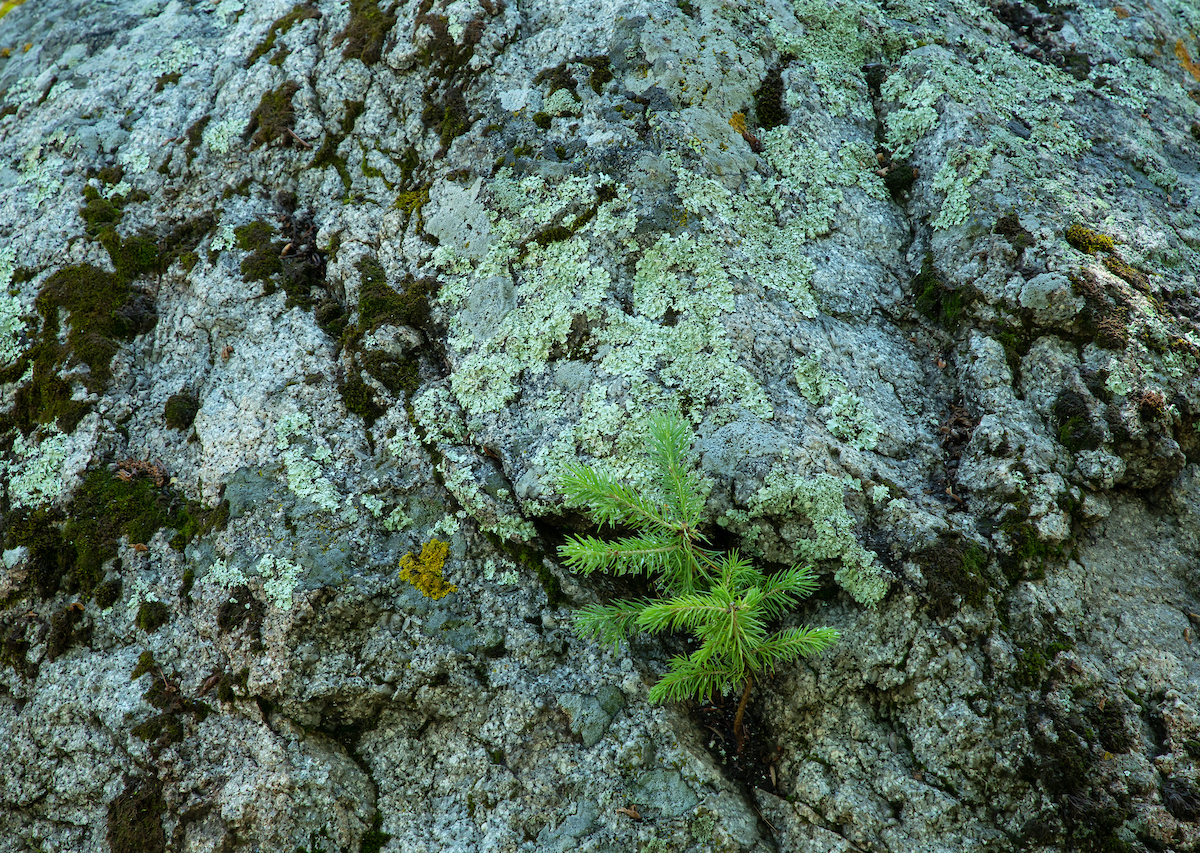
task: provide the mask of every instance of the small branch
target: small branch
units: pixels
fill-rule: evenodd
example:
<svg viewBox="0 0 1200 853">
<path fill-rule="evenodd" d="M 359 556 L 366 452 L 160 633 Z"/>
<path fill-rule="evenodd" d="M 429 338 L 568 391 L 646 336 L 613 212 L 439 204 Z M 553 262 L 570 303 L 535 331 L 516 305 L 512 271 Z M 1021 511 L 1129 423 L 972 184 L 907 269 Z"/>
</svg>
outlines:
<svg viewBox="0 0 1200 853">
<path fill-rule="evenodd" d="M 293 138 L 307 149 L 311 149 L 312 145 L 297 135 L 293 130 L 289 128 L 284 128 Z"/>
<path fill-rule="evenodd" d="M 744 713 L 753 688 L 753 678 L 748 675 L 741 698 L 736 711 L 734 722 L 734 732 L 737 743 L 737 752 L 740 756 L 744 752 L 745 738 L 743 723 Z"/>
</svg>

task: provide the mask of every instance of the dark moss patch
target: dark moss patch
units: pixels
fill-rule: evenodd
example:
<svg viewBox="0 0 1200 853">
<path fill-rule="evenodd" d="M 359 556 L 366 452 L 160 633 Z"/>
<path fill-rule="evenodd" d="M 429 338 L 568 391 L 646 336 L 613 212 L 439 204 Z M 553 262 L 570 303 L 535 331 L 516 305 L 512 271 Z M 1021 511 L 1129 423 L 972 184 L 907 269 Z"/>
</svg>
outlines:
<svg viewBox="0 0 1200 853">
<path fill-rule="evenodd" d="M 543 130 L 550 130 L 552 123 L 552 118 L 547 112 L 536 112 L 531 117 L 532 122 L 538 127 Z"/>
<path fill-rule="evenodd" d="M 561 89 L 565 89 L 578 99 L 578 83 L 569 67 L 569 63 L 562 63 L 554 67 L 540 71 L 534 78 L 534 83 L 538 85 L 549 85 L 545 96 L 548 97 Z"/>
<path fill-rule="evenodd" d="M 576 61 L 588 66 L 591 70 L 588 79 L 588 84 L 595 94 L 600 94 L 605 86 L 614 78 L 611 68 L 611 61 L 609 55 L 596 55 L 598 56 L 576 57 Z"/>
<path fill-rule="evenodd" d="M 1058 654 L 1062 652 L 1069 651 L 1073 648 L 1071 644 L 1061 640 L 1051 642 L 1043 646 L 1030 645 L 1017 650 L 1014 678 L 1019 685 L 1026 687 L 1032 687 L 1041 683 L 1046 673 Z"/>
<path fill-rule="evenodd" d="M 364 108 L 364 101 L 344 101 L 345 116 L 339 133 L 335 134 L 327 132 L 322 146 L 315 154 L 309 168 L 320 168 L 333 167 L 338 173 L 348 194 L 351 189 L 352 181 L 344 158 L 336 152 L 346 136 L 353 130 L 354 125 Z"/>
<path fill-rule="evenodd" d="M 320 13 L 312 4 L 302 4 L 296 6 L 289 12 L 272 23 L 264 40 L 258 44 L 247 60 L 244 67 L 249 68 L 263 56 L 274 49 L 278 37 L 286 34 L 296 24 L 304 20 L 320 17 Z"/>
<path fill-rule="evenodd" d="M 1114 303 L 1102 281 L 1091 271 L 1084 269 L 1070 277 L 1074 294 L 1084 297 L 1085 308 L 1080 317 L 1085 336 L 1091 338 L 1098 346 L 1119 351 L 1126 348 L 1128 341 L 1128 308 Z"/>
<path fill-rule="evenodd" d="M 920 565 L 927 584 L 926 590 L 930 603 L 930 614 L 941 620 L 952 614 L 959 603 L 978 607 L 984 603 L 988 585 L 983 573 L 988 561 L 987 551 L 976 543 L 956 539 L 952 539 L 914 554 L 913 559 Z"/>
<path fill-rule="evenodd" d="M 758 90 L 754 93 L 755 113 L 758 126 L 766 131 L 787 123 L 788 118 L 784 103 L 784 86 L 782 78 L 783 64 L 781 63 L 770 69 Z"/>
<path fill-rule="evenodd" d="M 141 604 L 136 616 L 135 623 L 139 629 L 148 633 L 153 633 L 168 622 L 170 618 L 170 611 L 164 603 L 156 601 L 146 601 Z"/>
<path fill-rule="evenodd" d="M 189 568 L 184 571 L 178 593 L 181 600 L 190 601 L 190 594 L 194 586 L 195 578 L 195 572 L 193 568 Z"/>
<path fill-rule="evenodd" d="M 29 661 L 27 656 L 30 646 L 27 636 L 28 627 L 33 623 L 23 614 L 12 614 L 0 620 L 0 665 L 10 666 L 18 676 L 26 680 L 36 679 L 39 666 Z"/>
<path fill-rule="evenodd" d="M 199 410 L 199 400 L 193 393 L 183 391 L 168 398 L 164 407 L 164 422 L 169 429 L 178 430 L 185 430 L 191 427 Z"/>
<path fill-rule="evenodd" d="M 247 698 L 249 694 L 248 685 L 249 668 L 243 668 L 236 675 L 222 674 L 219 679 L 217 686 L 218 700 L 229 704 L 239 698 Z"/>
<path fill-rule="evenodd" d="M 162 816 L 166 809 L 159 780 L 149 777 L 144 777 L 127 781 L 124 791 L 109 803 L 107 811 L 107 840 L 111 853 L 165 853 L 166 839 L 162 824 Z"/>
<path fill-rule="evenodd" d="M 185 136 L 187 141 L 185 147 L 185 154 L 187 163 L 190 164 L 196 155 L 196 151 L 203 142 L 203 134 L 205 129 L 211 120 L 211 115 L 205 115 L 192 124 L 186 131 Z"/>
<path fill-rule="evenodd" d="M 178 714 L 160 713 L 131 728 L 131 734 L 136 737 L 151 744 L 154 748 L 161 749 L 172 744 L 180 742 L 184 739 L 184 728 Z"/>
<path fill-rule="evenodd" d="M 1109 252 L 1115 248 L 1115 242 L 1110 236 L 1094 231 L 1078 223 L 1071 226 L 1066 232 L 1065 236 L 1068 243 L 1074 248 L 1087 254 L 1093 254 L 1098 251 Z"/>
<path fill-rule="evenodd" d="M 243 133 L 243 138 L 250 139 L 253 149 L 275 141 L 286 147 L 290 147 L 295 143 L 295 139 L 290 131 L 294 128 L 295 116 L 293 97 L 300 87 L 296 82 L 288 81 L 278 88 L 264 92 L 257 107 L 252 112 L 250 121 Z"/>
<path fill-rule="evenodd" d="M 393 837 L 382 831 L 382 814 L 377 811 L 373 820 L 371 829 L 363 834 L 360 845 L 360 853 L 379 853 L 385 844 Z"/>
<path fill-rule="evenodd" d="M 1021 510 L 1011 510 L 999 527 L 1008 540 L 1008 551 L 1000 557 L 1000 565 L 1009 581 L 1014 583 L 1020 580 L 1039 580 L 1044 578 L 1047 565 L 1063 558 L 1065 545 L 1061 543 L 1052 545 L 1043 541 L 1035 528 Z"/>
<path fill-rule="evenodd" d="M 104 574 L 103 564 L 116 555 L 118 538 L 125 535 L 131 543 L 147 543 L 158 530 L 164 527 L 182 528 L 189 522 L 187 503 L 164 483 L 156 484 L 149 475 L 131 475 L 129 481 L 119 477 L 105 467 L 90 472 L 75 495 L 64 529 L 64 535 L 74 546 L 76 558 L 71 584 L 87 595 L 98 585 Z"/>
<path fill-rule="evenodd" d="M 274 240 L 274 229 L 262 219 L 234 228 L 235 238 L 240 249 L 250 252 L 249 256 L 243 260 L 240 269 L 246 281 L 257 281 L 265 283 L 264 292 L 269 293 L 275 290 L 275 278 L 284 271 L 280 254 L 285 244 L 281 241 Z"/>
<path fill-rule="evenodd" d="M 162 92 L 167 85 L 177 84 L 181 76 L 181 72 L 170 72 L 159 76 L 156 80 L 155 91 L 157 93 Z"/>
<path fill-rule="evenodd" d="M 352 373 L 338 386 L 346 410 L 361 417 L 369 428 L 386 410 L 376 399 L 373 391 L 357 373 Z"/>
<path fill-rule="evenodd" d="M 953 288 L 947 285 L 937 271 L 934 265 L 932 252 L 927 252 L 923 259 L 921 269 L 911 282 L 918 310 L 950 331 L 957 329 L 971 300 L 971 294 L 960 288 Z"/>
<path fill-rule="evenodd" d="M 123 212 L 120 206 L 105 198 L 93 186 L 85 186 L 83 193 L 85 204 L 80 209 L 80 214 L 85 223 L 85 233 L 93 239 L 98 237 L 104 230 L 115 227 L 123 219 Z"/>
<path fill-rule="evenodd" d="M 1104 431 L 1092 421 L 1087 399 L 1084 395 L 1072 389 L 1064 389 L 1055 400 L 1052 411 L 1058 426 L 1058 440 L 1069 450 L 1073 452 L 1098 449 L 1104 442 Z"/>
<path fill-rule="evenodd" d="M 359 298 L 360 328 L 366 333 L 383 325 L 406 325 L 418 328 L 427 327 L 429 320 L 429 298 L 436 292 L 437 282 L 428 278 L 417 279 L 407 275 L 398 292 L 388 286 L 382 266 L 374 258 L 366 257 L 355 264 L 361 275 Z"/>
<path fill-rule="evenodd" d="M 220 510 L 207 510 L 186 501 L 170 488 L 160 468 L 132 462 L 116 468 L 121 477 L 106 467 L 90 471 L 63 513 L 45 509 L 16 511 L 3 521 L 5 548 L 24 546 L 29 549 L 29 576 L 17 592 L 18 597 L 29 594 L 45 598 L 62 591 L 79 593 L 85 601 L 94 593 L 115 601 L 121 591 L 118 578 L 102 586 L 106 563 L 117 555 L 117 541 L 124 535 L 133 543 L 146 543 L 162 527 L 176 528 L 184 540 L 213 529 Z"/>
<path fill-rule="evenodd" d="M 891 164 L 884 175 L 883 182 L 891 197 L 898 202 L 902 202 L 910 191 L 917 178 L 917 170 L 909 164 L 907 160 L 900 160 Z"/>
<path fill-rule="evenodd" d="M 1002 236 L 1021 254 L 1028 248 L 1034 245 L 1036 241 L 1032 233 L 1023 227 L 1015 214 L 1010 213 L 999 218 L 993 228 L 993 232 Z"/>
<path fill-rule="evenodd" d="M 117 349 L 116 340 L 128 340 L 153 328 L 157 320 L 150 297 L 131 290 L 126 280 L 119 274 L 109 273 L 89 265 L 76 265 L 61 269 L 48 278 L 35 301 L 35 305 L 44 322 L 40 356 L 50 355 L 52 363 L 80 363 L 88 365 L 89 373 L 84 382 L 93 390 L 99 390 L 111 379 L 110 362 Z M 59 309 L 67 311 L 67 347 L 69 352 L 50 353 L 56 346 Z"/>
<path fill-rule="evenodd" d="M 415 24 L 418 29 L 427 28 L 431 34 L 419 53 L 419 62 L 434 72 L 430 83 L 423 93 L 424 108 L 422 114 L 423 124 L 437 133 L 441 147 L 436 157 L 444 156 L 453 140 L 469 130 L 476 118 L 469 113 L 466 101 L 466 88 L 474 79 L 467 66 L 484 31 L 484 20 L 476 18 L 467 23 L 459 43 L 450 32 L 448 18 L 443 15 L 425 13 L 417 16 Z"/>
<path fill-rule="evenodd" d="M 1132 266 L 1117 254 L 1113 252 L 1106 255 L 1103 260 L 1104 266 L 1112 273 L 1142 292 L 1148 292 L 1150 288 L 1149 278 L 1147 274 Z"/>
<path fill-rule="evenodd" d="M 95 592 L 94 599 L 98 607 L 103 610 L 112 606 L 119 600 L 123 590 L 123 583 L 119 578 L 103 582 L 97 586 Z"/>
<path fill-rule="evenodd" d="M 54 661 L 76 645 L 87 643 L 91 638 L 92 628 L 90 623 L 81 625 L 84 619 L 84 606 L 77 602 L 62 608 L 52 616 L 50 622 L 50 630 L 47 637 L 47 661 Z"/>
<path fill-rule="evenodd" d="M 368 65 L 376 64 L 381 58 L 385 41 L 389 32 L 396 22 L 396 10 L 399 4 L 394 2 L 389 5 L 386 11 L 381 10 L 376 0 L 350 0 L 350 19 L 347 27 L 334 38 L 334 45 L 343 45 L 343 59 L 358 59 Z"/>
<path fill-rule="evenodd" d="M 259 637 L 265 610 L 264 603 L 255 598 L 247 586 L 240 585 L 230 590 L 228 599 L 219 607 L 217 616 L 218 628 L 224 633 L 229 633 L 246 625 L 255 637 Z"/>
<path fill-rule="evenodd" d="M 1185 780 L 1177 777 L 1171 777 L 1164 780 L 1161 789 L 1161 795 L 1164 806 L 1174 817 L 1181 821 L 1194 822 L 1200 820 L 1200 792 Z"/>
</svg>

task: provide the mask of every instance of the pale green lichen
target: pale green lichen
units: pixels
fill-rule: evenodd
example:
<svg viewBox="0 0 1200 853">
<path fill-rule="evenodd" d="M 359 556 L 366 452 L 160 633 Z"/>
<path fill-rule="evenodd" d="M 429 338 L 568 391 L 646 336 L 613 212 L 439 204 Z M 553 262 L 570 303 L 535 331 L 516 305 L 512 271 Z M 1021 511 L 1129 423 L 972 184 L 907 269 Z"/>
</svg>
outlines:
<svg viewBox="0 0 1200 853">
<path fill-rule="evenodd" d="M 814 560 L 840 560 L 841 566 L 835 574 L 835 580 L 859 603 L 868 606 L 878 603 L 886 594 L 890 582 L 872 553 L 861 546 L 854 535 L 855 520 L 845 508 L 842 481 L 826 473 L 810 478 L 791 470 L 785 461 L 773 465 L 762 487 L 750 500 L 748 516 L 805 517 L 811 525 L 811 533 L 792 542 L 793 559 Z"/>
<path fill-rule="evenodd" d="M 54 501 L 60 496 L 63 488 L 63 466 L 70 438 L 51 426 L 37 444 L 30 444 L 19 431 L 15 435 L 12 450 L 16 460 L 10 469 L 9 498 L 13 508 L 33 507 Z"/>
<path fill-rule="evenodd" d="M 878 426 L 871 411 L 857 395 L 850 391 L 842 380 L 826 371 L 820 364 L 820 353 L 814 356 L 804 356 L 796 360 L 793 377 L 802 396 L 810 403 L 816 406 L 828 406 L 828 416 L 825 423 L 831 434 L 850 443 L 859 450 L 871 450 L 875 448 L 879 435 Z"/>
<path fill-rule="evenodd" d="M 19 344 L 20 334 L 25 325 L 20 301 L 16 295 L 7 292 L 15 271 L 16 250 L 11 245 L 0 249 L 0 366 L 6 365 L 16 359 L 21 351 Z"/>
<path fill-rule="evenodd" d="M 255 570 L 264 581 L 263 590 L 268 602 L 283 611 L 291 608 L 293 594 L 297 587 L 302 568 L 298 565 L 282 558 L 277 558 L 270 554 L 265 554 L 255 566 Z"/>
<path fill-rule="evenodd" d="M 357 509 L 348 501 L 344 507 L 341 497 L 333 483 L 324 475 L 322 463 L 328 462 L 332 454 L 328 443 L 322 435 L 313 431 L 311 418 L 304 412 L 296 412 L 285 416 L 276 424 L 276 449 L 281 450 L 286 478 L 291 491 L 300 497 L 310 500 L 319 508 L 331 513 L 340 513 L 340 517 L 347 523 L 355 523 L 358 518 Z"/>
<path fill-rule="evenodd" d="M 239 139 L 246 125 L 245 117 L 232 116 L 220 121 L 208 124 L 204 129 L 202 138 L 205 145 L 216 154 L 226 154 L 235 140 Z"/>
</svg>

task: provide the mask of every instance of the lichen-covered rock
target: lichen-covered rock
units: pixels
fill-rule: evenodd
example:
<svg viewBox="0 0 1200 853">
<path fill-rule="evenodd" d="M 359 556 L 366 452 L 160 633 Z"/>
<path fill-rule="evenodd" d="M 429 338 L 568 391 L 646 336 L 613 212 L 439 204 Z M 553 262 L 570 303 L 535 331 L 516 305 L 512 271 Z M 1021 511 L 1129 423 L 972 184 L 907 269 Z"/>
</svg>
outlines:
<svg viewBox="0 0 1200 853">
<path fill-rule="evenodd" d="M 1188 3 L 810 0 L 603 0 L 350 0 L 91 3 L 33 0 L 0 4 L 0 751 L 0 850 L 727 851 L 1190 850 L 1200 845 L 1200 235 L 1200 17 Z M 742 753 L 727 726 L 734 697 L 692 706 L 651 706 L 646 690 L 686 648 L 680 636 L 603 650 L 572 633 L 570 608 L 643 590 L 563 570 L 555 546 L 584 523 L 563 505 L 563 465 L 582 459 L 644 489 L 652 481 L 641 451 L 652 412 L 679 412 L 696 429 L 695 461 L 707 479 L 704 534 L 769 566 L 813 562 L 823 586 L 795 620 L 837 627 L 839 644 L 757 683 Z"/>
</svg>

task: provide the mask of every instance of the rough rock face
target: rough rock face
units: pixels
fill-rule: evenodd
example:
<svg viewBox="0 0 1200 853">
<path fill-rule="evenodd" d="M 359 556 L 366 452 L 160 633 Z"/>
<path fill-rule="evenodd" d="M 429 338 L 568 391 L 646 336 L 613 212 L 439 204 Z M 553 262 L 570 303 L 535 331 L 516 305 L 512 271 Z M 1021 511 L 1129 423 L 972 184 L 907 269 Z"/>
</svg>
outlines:
<svg viewBox="0 0 1200 853">
<path fill-rule="evenodd" d="M 127 0 L 29 0 L 0 19 L 0 747 L 0 851 L 804 851 L 1200 850 L 1200 176 L 1200 13 L 1190 0 L 1030 2 L 815 0 L 452 0 Z M 695 425 L 695 460 L 710 481 L 708 536 L 769 566 L 813 562 L 823 589 L 787 622 L 836 626 L 841 642 L 758 685 L 747 755 L 735 756 L 717 707 L 648 704 L 646 694 L 683 641 L 642 638 L 614 653 L 570 632 L 571 607 L 642 591 L 562 569 L 556 547 L 588 520 L 565 506 L 558 481 L 566 462 L 582 459 L 642 485 L 647 417 L 671 409 Z"/>
</svg>

